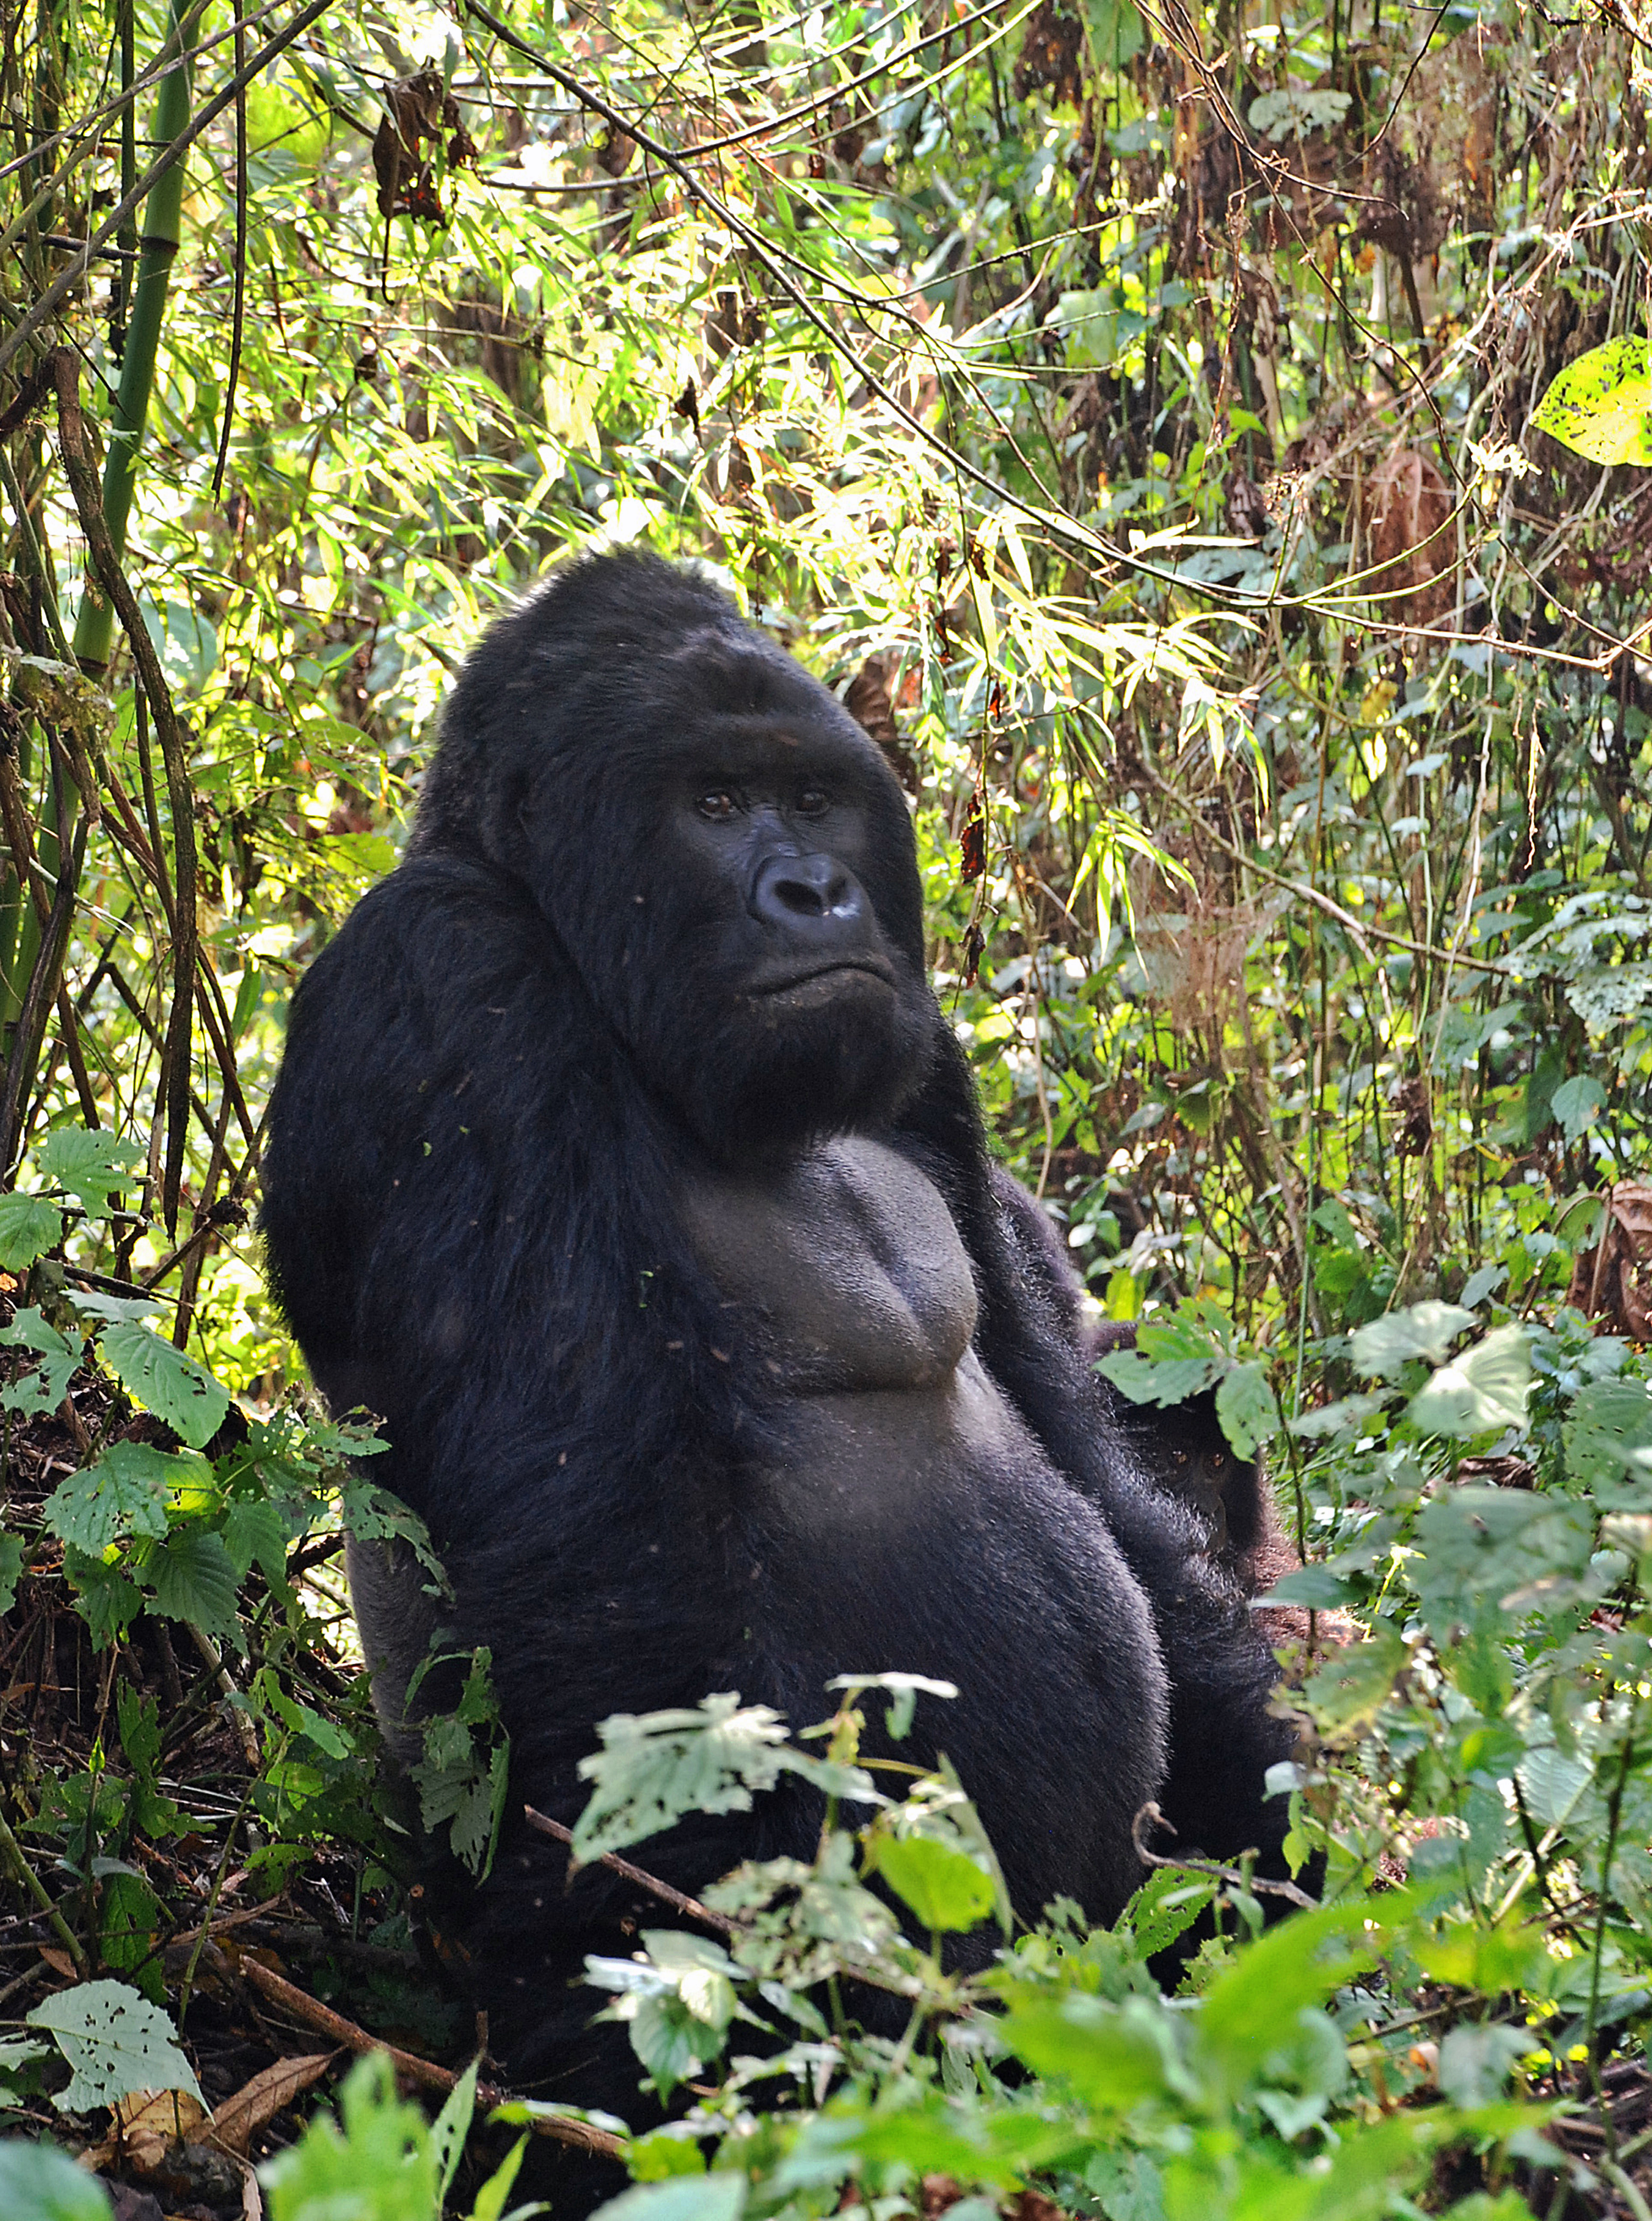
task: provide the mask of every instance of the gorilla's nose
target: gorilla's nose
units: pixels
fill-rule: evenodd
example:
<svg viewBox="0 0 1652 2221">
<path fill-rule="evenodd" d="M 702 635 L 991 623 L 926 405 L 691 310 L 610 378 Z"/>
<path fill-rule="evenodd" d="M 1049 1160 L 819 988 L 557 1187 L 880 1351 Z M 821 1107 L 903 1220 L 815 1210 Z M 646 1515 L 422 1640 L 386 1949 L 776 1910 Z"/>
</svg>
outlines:
<svg viewBox="0 0 1652 2221">
<path fill-rule="evenodd" d="M 774 856 L 767 860 L 757 873 L 749 904 L 757 919 L 795 935 L 800 930 L 808 935 L 832 934 L 845 928 L 861 924 L 866 898 L 854 877 L 831 857 L 817 853 L 797 856 Z"/>
</svg>

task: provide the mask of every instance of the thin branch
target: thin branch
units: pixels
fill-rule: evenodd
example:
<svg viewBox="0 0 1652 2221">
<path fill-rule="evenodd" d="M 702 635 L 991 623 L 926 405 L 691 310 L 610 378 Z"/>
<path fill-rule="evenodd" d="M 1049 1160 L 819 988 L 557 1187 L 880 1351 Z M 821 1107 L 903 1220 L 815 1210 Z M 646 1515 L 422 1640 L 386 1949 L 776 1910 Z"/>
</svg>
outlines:
<svg viewBox="0 0 1652 2221">
<path fill-rule="evenodd" d="M 1149 1800 L 1138 1810 L 1131 1824 L 1132 1842 L 1141 1862 L 1152 1868 L 1197 1871 L 1257 1894 L 1273 1895 L 1305 1911 L 1319 1911 L 1319 1903 L 1294 1884 L 1248 1876 L 1236 1868 L 1196 1857 L 1161 1855 L 1148 1849 L 1143 1838 L 1148 1827 L 1158 1827 L 1173 1836 L 1177 1832 L 1156 1803 Z"/>
<path fill-rule="evenodd" d="M 327 2007 L 247 1955 L 241 1960 L 239 1972 L 271 2002 L 284 2008 L 303 2024 L 361 2055 L 383 2051 L 409 2080 L 433 2092 L 449 2094 L 461 2078 L 453 2071 L 389 2044 Z M 625 2149 L 622 2138 L 580 2120 L 535 2112 L 528 2123 L 534 2131 L 594 2156 L 619 2158 Z M 488 2112 L 510 2101 L 510 2093 L 494 2085 L 478 2083 L 476 2092 L 477 2106 Z"/>
<path fill-rule="evenodd" d="M 593 1863 L 602 1865 L 628 1881 L 659 1899 L 683 1916 L 702 1923 L 728 1940 L 738 1933 L 735 1922 L 613 1853 L 603 1853 Z M 529 1827 L 572 1848 L 572 1830 L 528 1805 L 523 1809 Z M 571 1872 L 578 1863 L 570 1860 Z"/>
</svg>

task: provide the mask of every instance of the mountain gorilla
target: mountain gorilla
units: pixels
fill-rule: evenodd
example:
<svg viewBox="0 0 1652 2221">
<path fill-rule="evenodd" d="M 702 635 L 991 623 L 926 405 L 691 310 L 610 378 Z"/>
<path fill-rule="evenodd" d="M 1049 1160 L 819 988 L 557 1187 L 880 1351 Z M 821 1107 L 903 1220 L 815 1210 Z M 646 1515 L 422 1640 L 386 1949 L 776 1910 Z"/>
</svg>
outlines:
<svg viewBox="0 0 1652 2221">
<path fill-rule="evenodd" d="M 451 1580 L 457 1642 L 488 1645 L 512 1754 L 512 1798 L 572 1823 L 597 1721 L 734 1689 L 804 1724 L 823 1716 L 831 1675 L 898 1667 L 956 1682 L 956 1702 L 923 1699 L 909 1756 L 948 1754 L 978 1805 L 1022 1915 L 1065 1893 L 1106 1920 L 1141 1881 L 1131 1817 L 1157 1798 L 1187 1848 L 1279 1855 L 1285 1800 L 1263 1804 L 1263 1774 L 1292 1742 L 1267 1705 L 1276 1669 L 1194 1520 L 1131 1462 L 1081 1354 L 1006 1232 L 966 1060 L 927 984 L 913 829 L 901 791 L 876 748 L 829 693 L 696 575 L 629 553 L 574 561 L 489 632 L 454 688 L 405 860 L 365 898 L 298 988 L 270 1120 L 263 1223 L 275 1289 L 329 1404 L 380 1413 L 391 1449 L 373 1472 L 426 1518 Z M 659 1912 L 602 1867 L 566 1881 L 566 1855 L 512 1821 L 462 1936 L 494 2047 L 519 2080 L 636 2117 L 638 2069 L 579 1976 L 586 1951 L 629 1952 L 634 1918 Z M 662 1878 L 692 1891 L 746 1856 L 812 1855 L 822 1815 L 811 1793 L 782 1787 L 749 1815 L 689 1821 L 642 1854 Z M 391 1733 L 431 1615 L 416 1577 L 375 1548 L 354 1552 L 357 1613 Z"/>
</svg>

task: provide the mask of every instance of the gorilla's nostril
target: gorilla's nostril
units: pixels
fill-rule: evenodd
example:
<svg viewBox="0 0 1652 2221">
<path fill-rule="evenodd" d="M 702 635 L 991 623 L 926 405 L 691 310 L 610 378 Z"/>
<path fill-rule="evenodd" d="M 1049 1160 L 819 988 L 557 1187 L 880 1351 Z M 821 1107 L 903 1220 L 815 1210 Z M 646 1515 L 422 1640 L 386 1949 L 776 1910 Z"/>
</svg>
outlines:
<svg viewBox="0 0 1652 2221">
<path fill-rule="evenodd" d="M 828 879 L 819 875 L 809 877 L 793 874 L 778 875 L 772 884 L 776 896 L 786 909 L 802 916 L 823 916 L 839 906 L 848 882 L 840 873 Z"/>
<path fill-rule="evenodd" d="M 773 858 L 759 873 L 752 905 L 758 917 L 767 917 L 775 923 L 808 925 L 855 921 L 860 917 L 862 904 L 857 884 L 848 872 L 828 855 Z"/>
</svg>

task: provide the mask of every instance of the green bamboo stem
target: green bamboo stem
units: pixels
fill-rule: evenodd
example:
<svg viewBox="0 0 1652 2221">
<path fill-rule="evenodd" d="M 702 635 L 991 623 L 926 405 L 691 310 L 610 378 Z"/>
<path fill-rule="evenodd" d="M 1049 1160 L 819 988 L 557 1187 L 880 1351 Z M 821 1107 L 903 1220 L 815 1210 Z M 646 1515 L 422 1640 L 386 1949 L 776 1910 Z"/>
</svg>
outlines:
<svg viewBox="0 0 1652 2221">
<path fill-rule="evenodd" d="M 140 449 L 147 422 L 172 266 L 179 244 L 186 169 L 181 159 L 161 175 L 146 201 L 137 275 L 131 298 L 101 488 L 101 507 L 117 562 L 124 549 Z M 202 0 L 172 0 L 162 60 L 174 63 L 160 78 L 153 126 L 154 142 L 164 147 L 182 135 L 189 126 L 193 86 L 187 48 Z M 114 609 L 90 564 L 71 648 L 82 669 L 99 675 L 108 664 L 112 638 Z M 9 967 L 6 1017 L 15 1023 L 16 992 L 33 976 L 40 950 L 40 922 L 28 904 L 19 901 L 16 920 L 16 954 Z M 58 829 L 46 811 L 38 828 L 39 860 L 48 881 L 54 881 L 61 866 Z M 70 824 L 75 814 L 75 797 L 69 797 Z"/>
<path fill-rule="evenodd" d="M 116 560 L 123 554 L 139 454 L 147 422 L 172 267 L 179 245 L 186 166 L 180 159 L 159 178 L 145 203 L 144 226 L 102 482 L 102 507 Z M 189 125 L 193 77 L 187 58 L 192 18 L 200 11 L 186 0 L 172 0 L 165 55 L 177 61 L 161 79 L 154 113 L 153 143 L 165 147 L 183 135 Z M 74 654 L 84 669 L 100 673 L 108 661 L 112 635 L 113 607 L 90 577 L 78 616 L 73 641 Z"/>
</svg>

